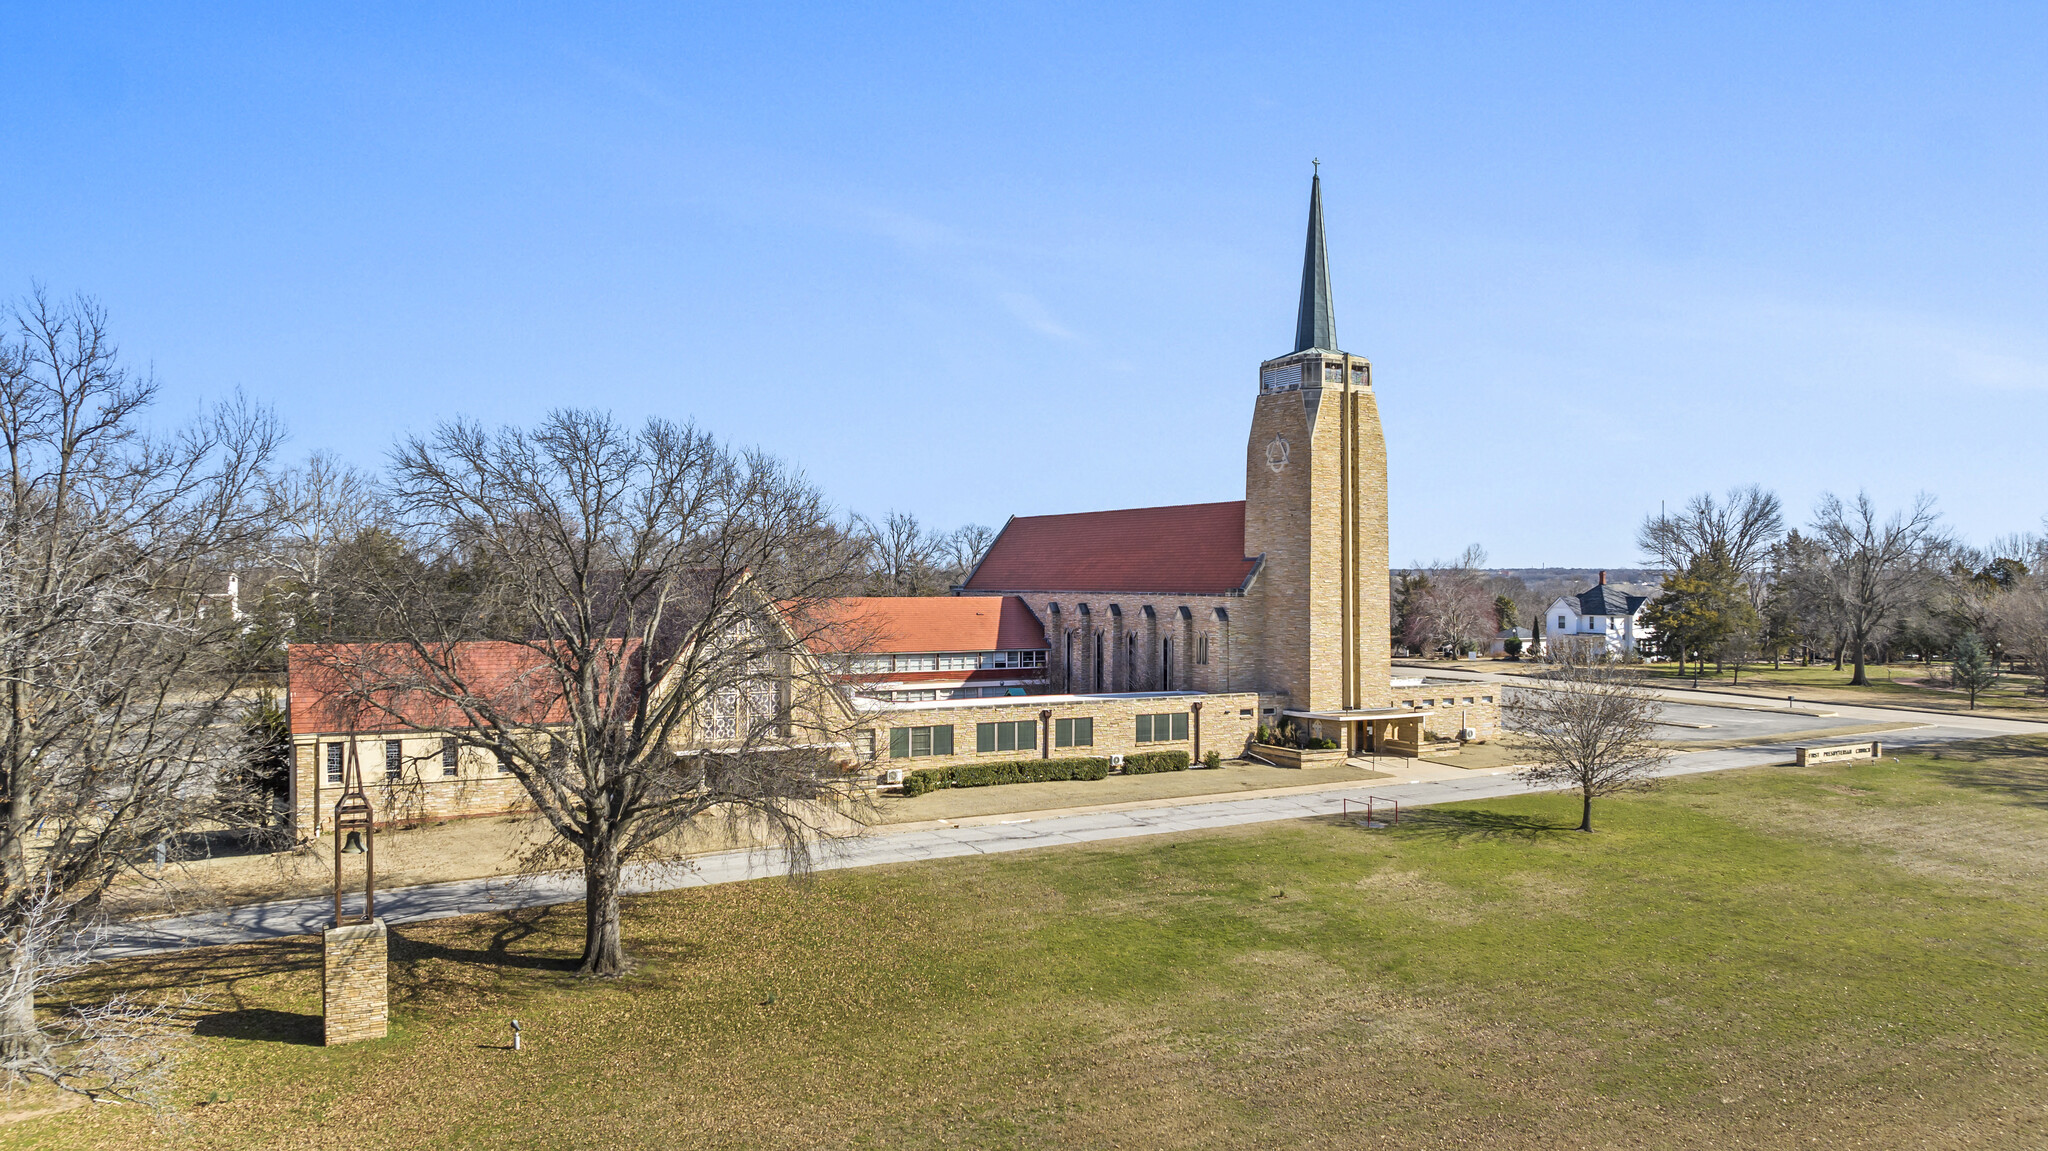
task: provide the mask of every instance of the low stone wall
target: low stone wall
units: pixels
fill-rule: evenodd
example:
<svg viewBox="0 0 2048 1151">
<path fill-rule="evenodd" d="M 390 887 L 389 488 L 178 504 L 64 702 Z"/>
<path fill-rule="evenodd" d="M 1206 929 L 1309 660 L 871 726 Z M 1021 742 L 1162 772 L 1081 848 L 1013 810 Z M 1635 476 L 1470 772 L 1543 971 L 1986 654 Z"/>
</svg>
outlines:
<svg viewBox="0 0 2048 1151">
<path fill-rule="evenodd" d="M 1247 754 L 1277 767 L 1296 769 L 1339 765 L 1347 760 L 1349 754 L 1342 749 L 1299 749 L 1253 742 L 1247 750 Z"/>
</svg>

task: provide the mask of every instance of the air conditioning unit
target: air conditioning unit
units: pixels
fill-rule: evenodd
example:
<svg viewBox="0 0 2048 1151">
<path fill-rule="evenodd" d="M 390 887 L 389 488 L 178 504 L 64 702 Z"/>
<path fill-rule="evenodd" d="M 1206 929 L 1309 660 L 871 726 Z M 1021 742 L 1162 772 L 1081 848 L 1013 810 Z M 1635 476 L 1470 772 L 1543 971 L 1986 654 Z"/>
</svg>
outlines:
<svg viewBox="0 0 2048 1151">
<path fill-rule="evenodd" d="M 1458 740 L 1468 742 L 1476 739 L 1478 734 L 1476 729 L 1470 727 L 1460 728 L 1458 735 Z"/>
<path fill-rule="evenodd" d="M 880 773 L 878 778 L 880 786 L 900 786 L 904 781 L 905 773 L 903 769 L 887 769 Z"/>
<path fill-rule="evenodd" d="M 1121 769 L 1124 765 L 1124 756 L 1120 754 L 1116 754 L 1109 757 L 1110 765 L 1111 769 Z"/>
</svg>

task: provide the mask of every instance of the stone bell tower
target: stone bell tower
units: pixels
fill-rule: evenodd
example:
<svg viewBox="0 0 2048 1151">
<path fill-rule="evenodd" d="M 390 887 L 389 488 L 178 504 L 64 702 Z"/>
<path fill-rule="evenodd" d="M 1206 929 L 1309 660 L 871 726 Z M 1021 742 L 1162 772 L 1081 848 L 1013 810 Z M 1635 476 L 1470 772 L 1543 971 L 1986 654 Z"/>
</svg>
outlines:
<svg viewBox="0 0 2048 1151">
<path fill-rule="evenodd" d="M 1313 180 L 1294 350 L 1262 364 L 1246 459 L 1245 551 L 1264 558 L 1256 587 L 1263 619 L 1261 678 L 1269 689 L 1288 692 L 1288 710 L 1328 714 L 1379 709 L 1389 706 L 1391 662 L 1389 614 L 1386 453 L 1368 361 L 1340 350 L 1336 340 L 1318 173 Z"/>
</svg>

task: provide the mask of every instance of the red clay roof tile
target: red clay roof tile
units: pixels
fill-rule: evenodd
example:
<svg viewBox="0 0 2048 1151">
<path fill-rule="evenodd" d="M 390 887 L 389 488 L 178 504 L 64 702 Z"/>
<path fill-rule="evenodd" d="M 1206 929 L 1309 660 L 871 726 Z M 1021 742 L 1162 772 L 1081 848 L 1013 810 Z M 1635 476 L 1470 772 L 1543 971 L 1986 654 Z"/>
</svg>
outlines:
<svg viewBox="0 0 2048 1151">
<path fill-rule="evenodd" d="M 967 583 L 968 590 L 1003 591 L 1144 592 L 1222 594 L 1242 589 L 1257 563 L 1244 555 L 1244 501 L 1217 503 L 1011 518 Z"/>
<path fill-rule="evenodd" d="M 968 652 L 1046 649 L 1047 643 L 1041 623 L 1020 597 L 846 597 L 822 603 L 819 615 L 845 621 L 840 633 L 852 637 L 846 641 L 863 652 L 884 653 Z M 831 646 L 830 627 L 813 647 Z"/>
</svg>

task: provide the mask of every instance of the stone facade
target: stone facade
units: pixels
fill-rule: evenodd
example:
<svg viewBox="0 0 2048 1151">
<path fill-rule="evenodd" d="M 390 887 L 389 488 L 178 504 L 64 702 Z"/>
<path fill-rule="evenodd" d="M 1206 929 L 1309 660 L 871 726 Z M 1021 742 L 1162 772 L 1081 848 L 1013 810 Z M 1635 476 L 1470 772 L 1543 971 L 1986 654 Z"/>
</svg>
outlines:
<svg viewBox="0 0 2048 1151">
<path fill-rule="evenodd" d="M 1367 360 L 1341 353 L 1310 351 L 1263 363 L 1247 449 L 1245 548 L 1263 560 L 1258 579 L 1248 595 L 1259 618 L 1259 688 L 1287 694 L 1296 710 L 1323 712 L 1387 707 L 1391 674 L 1390 607 L 1387 595 L 1387 477 L 1385 447 Z"/>
<path fill-rule="evenodd" d="M 324 933 L 323 993 L 324 1043 L 329 1046 L 384 1037 L 388 1034 L 388 932 L 382 918 L 369 922 L 331 928 Z"/>
<path fill-rule="evenodd" d="M 862 710 L 863 726 L 855 737 L 859 754 L 879 770 L 923 768 L 1035 758 L 1126 755 L 1146 751 L 1184 750 L 1196 759 L 1214 749 L 1228 759 L 1242 755 L 1261 719 L 1262 699 L 1255 693 L 1161 693 L 1019 697 L 912 704 L 876 704 Z M 915 728 L 951 726 L 953 754 L 890 757 L 890 731 L 894 728 Z M 1037 725 L 1031 750 L 976 751 L 977 726 L 982 723 L 1010 723 L 1027 720 Z M 1138 715 L 1188 713 L 1188 738 L 1137 742 Z M 1055 747 L 1058 720 L 1091 718 L 1093 744 L 1083 746 Z M 1267 698 L 1262 707 L 1272 709 L 1276 702 Z"/>
<path fill-rule="evenodd" d="M 443 763 L 443 732 L 353 733 L 293 732 L 294 762 L 288 796 L 299 836 L 317 835 L 327 828 L 343 785 L 328 769 L 329 747 L 339 747 L 346 757 L 351 741 L 361 766 L 365 791 L 376 807 L 379 826 L 513 812 L 529 808 L 531 803 L 513 774 L 499 770 L 495 760 L 474 748 L 458 748 L 453 775 Z M 400 744 L 399 774 L 395 777 L 385 773 L 388 740 Z"/>
</svg>

